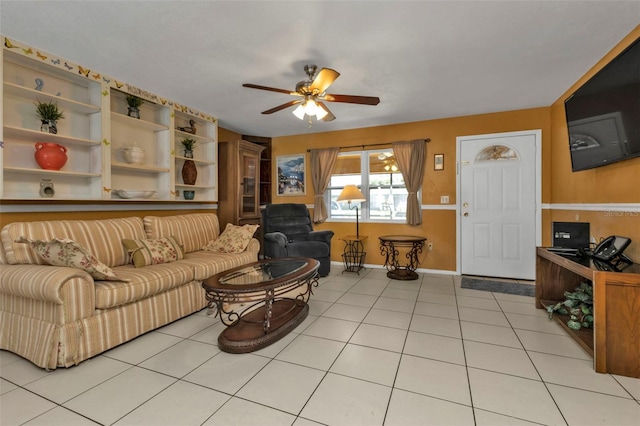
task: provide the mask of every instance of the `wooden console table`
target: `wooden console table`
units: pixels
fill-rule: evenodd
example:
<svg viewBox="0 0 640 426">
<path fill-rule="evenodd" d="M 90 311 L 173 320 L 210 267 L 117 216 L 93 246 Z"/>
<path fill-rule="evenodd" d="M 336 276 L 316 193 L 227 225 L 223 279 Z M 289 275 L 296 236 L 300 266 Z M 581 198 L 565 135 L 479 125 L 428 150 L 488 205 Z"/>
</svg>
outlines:
<svg viewBox="0 0 640 426">
<path fill-rule="evenodd" d="M 614 272 L 596 264 L 589 258 L 562 256 L 539 247 L 537 251 L 536 270 L 536 307 L 542 309 L 563 300 L 565 291 L 573 291 L 578 284 L 586 279 L 593 283 L 594 295 L 594 329 L 571 330 L 566 324 L 567 316 L 554 313 L 553 317 L 594 359 L 594 367 L 597 372 L 640 378 L 640 264 L 634 264 L 620 272 Z"/>
</svg>

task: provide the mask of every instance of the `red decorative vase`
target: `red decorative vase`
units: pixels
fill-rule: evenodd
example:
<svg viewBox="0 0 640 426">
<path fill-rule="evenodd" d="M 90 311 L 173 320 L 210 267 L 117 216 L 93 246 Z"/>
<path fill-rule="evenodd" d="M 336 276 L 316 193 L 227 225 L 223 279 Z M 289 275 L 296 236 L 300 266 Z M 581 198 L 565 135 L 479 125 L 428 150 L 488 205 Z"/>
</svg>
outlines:
<svg viewBox="0 0 640 426">
<path fill-rule="evenodd" d="M 34 144 L 36 149 L 35 156 L 36 161 L 41 168 L 47 170 L 59 170 L 67 163 L 67 148 L 61 145 L 53 143 L 39 143 Z"/>
</svg>

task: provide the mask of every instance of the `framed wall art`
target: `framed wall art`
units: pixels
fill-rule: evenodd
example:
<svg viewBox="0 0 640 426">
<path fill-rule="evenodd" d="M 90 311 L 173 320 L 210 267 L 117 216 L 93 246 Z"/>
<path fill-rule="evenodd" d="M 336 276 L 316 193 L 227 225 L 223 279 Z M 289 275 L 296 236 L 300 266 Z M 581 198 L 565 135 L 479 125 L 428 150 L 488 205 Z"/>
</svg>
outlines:
<svg viewBox="0 0 640 426">
<path fill-rule="evenodd" d="M 277 195 L 282 196 L 291 196 L 306 195 L 306 181 L 305 176 L 306 162 L 306 158 L 304 154 L 297 154 L 295 155 L 277 156 L 276 160 L 278 180 L 278 186 Z"/>
<path fill-rule="evenodd" d="M 444 154 L 435 154 L 434 157 L 434 170 L 439 171 L 444 170 Z"/>
</svg>

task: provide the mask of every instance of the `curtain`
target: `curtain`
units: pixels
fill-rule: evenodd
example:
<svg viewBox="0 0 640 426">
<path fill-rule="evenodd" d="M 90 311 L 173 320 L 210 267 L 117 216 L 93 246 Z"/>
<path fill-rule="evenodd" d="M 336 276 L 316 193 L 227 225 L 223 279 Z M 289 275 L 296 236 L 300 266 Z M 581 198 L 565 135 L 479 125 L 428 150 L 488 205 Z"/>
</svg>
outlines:
<svg viewBox="0 0 640 426">
<path fill-rule="evenodd" d="M 323 196 L 330 182 L 331 174 L 339 153 L 339 148 L 329 148 L 325 149 L 314 149 L 310 150 L 311 154 L 311 176 L 312 184 L 315 195 L 314 201 L 313 222 L 318 223 L 324 222 L 328 216 L 326 207 Z"/>
<path fill-rule="evenodd" d="M 392 143 L 393 150 L 399 169 L 403 176 L 408 193 L 406 215 L 406 223 L 410 225 L 418 225 L 422 223 L 422 217 L 420 203 L 418 199 L 417 194 L 421 187 L 423 182 L 426 156 L 426 147 L 425 140 L 413 140 L 415 141 L 397 142 Z"/>
</svg>

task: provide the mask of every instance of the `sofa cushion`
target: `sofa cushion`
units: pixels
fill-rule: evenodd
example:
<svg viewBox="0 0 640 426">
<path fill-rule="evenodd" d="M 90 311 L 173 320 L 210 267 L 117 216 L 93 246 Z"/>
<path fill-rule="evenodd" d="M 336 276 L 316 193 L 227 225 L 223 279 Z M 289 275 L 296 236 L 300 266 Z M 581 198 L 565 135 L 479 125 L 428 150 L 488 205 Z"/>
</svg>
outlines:
<svg viewBox="0 0 640 426">
<path fill-rule="evenodd" d="M 88 250 L 97 258 L 106 265 L 111 268 L 129 263 L 130 258 L 126 249 L 122 244 L 122 238 L 137 239 L 145 238 L 145 234 L 142 219 L 138 217 L 128 217 L 130 218 L 107 219 L 98 220 L 15 222 L 5 225 L 0 233 L 0 238 L 5 251 L 6 260 L 8 264 L 46 264 L 29 245 L 17 243 L 14 241 L 22 236 L 31 239 L 36 239 L 46 241 L 56 238 L 73 240 Z"/>
<path fill-rule="evenodd" d="M 71 239 L 61 239 L 55 238 L 49 241 L 34 240 L 22 237 L 15 240 L 16 243 L 21 243 L 28 244 L 46 264 L 57 266 L 63 266 L 70 267 L 82 270 L 88 273 L 95 279 L 100 280 L 124 281 L 114 273 L 112 269 L 102 263 L 86 249 Z"/>
<path fill-rule="evenodd" d="M 132 265 L 121 266 L 114 269 L 118 276 L 128 280 L 128 282 L 98 281 L 95 282 L 96 309 L 106 309 L 122 305 L 156 295 L 193 281 L 194 277 L 193 267 L 182 261 L 173 262 L 149 266 L 142 268 L 136 268 Z M 177 299 L 176 304 L 181 303 Z"/>
<path fill-rule="evenodd" d="M 185 254 L 201 250 L 208 242 L 217 238 L 220 233 L 217 215 L 213 213 L 198 213 L 175 216 L 160 217 L 156 216 L 146 216 L 144 219 L 144 228 L 148 239 L 153 239 L 174 236 L 179 243 L 183 245 Z"/>
<path fill-rule="evenodd" d="M 199 280 L 204 280 L 216 274 L 238 266 L 244 265 L 253 262 L 257 261 L 257 257 L 259 246 L 257 240 L 252 240 L 252 244 L 250 244 L 249 249 L 241 253 L 235 254 L 228 253 L 210 252 L 203 251 L 195 252 L 185 255 L 185 259 L 179 262 L 192 266 L 194 273 L 194 279 Z"/>
<path fill-rule="evenodd" d="M 245 250 L 260 225 L 254 224 L 255 225 L 246 224 L 242 226 L 238 226 L 228 223 L 225 229 L 217 239 L 209 242 L 206 246 L 202 247 L 202 250 L 225 253 L 240 253 Z"/>
<path fill-rule="evenodd" d="M 140 239 L 136 240 L 128 239 L 123 239 L 123 244 L 130 253 L 134 266 L 138 268 L 155 264 L 167 263 L 182 259 L 184 256 L 182 246 L 172 237 L 166 237 L 157 239 Z"/>
</svg>

